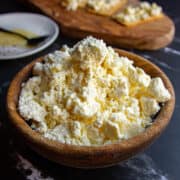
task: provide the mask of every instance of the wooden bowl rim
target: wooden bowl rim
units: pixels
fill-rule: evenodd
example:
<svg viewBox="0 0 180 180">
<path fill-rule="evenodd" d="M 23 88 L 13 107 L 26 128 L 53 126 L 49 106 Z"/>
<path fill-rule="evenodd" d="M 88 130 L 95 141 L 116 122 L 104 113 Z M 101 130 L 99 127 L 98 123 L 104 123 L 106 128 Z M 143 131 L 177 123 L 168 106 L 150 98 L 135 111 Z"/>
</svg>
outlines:
<svg viewBox="0 0 180 180">
<path fill-rule="evenodd" d="M 122 56 L 126 56 L 130 59 L 133 60 L 135 65 L 138 62 L 144 63 L 154 69 L 157 74 L 161 77 L 166 87 L 170 92 L 172 97 L 169 101 L 165 103 L 160 112 L 155 119 L 152 125 L 143 132 L 129 139 L 118 142 L 113 144 L 98 146 L 81 146 L 64 144 L 57 141 L 49 140 L 33 130 L 31 128 L 19 114 L 17 109 L 17 105 L 19 93 L 21 88 L 20 85 L 23 81 L 25 76 L 29 77 L 29 75 L 35 62 L 42 61 L 42 58 L 39 58 L 27 65 L 21 70 L 18 72 L 10 84 L 7 95 L 7 110 L 9 115 L 10 121 L 15 128 L 21 136 L 23 136 L 28 143 L 34 146 L 39 146 L 40 144 L 42 148 L 50 149 L 52 152 L 57 153 L 61 155 L 77 156 L 82 155 L 107 154 L 109 153 L 114 154 L 117 152 L 125 153 L 130 152 L 138 147 L 144 147 L 147 142 L 150 142 L 158 136 L 159 136 L 168 124 L 170 120 L 174 110 L 175 100 L 175 95 L 173 87 L 169 79 L 161 69 L 154 64 L 140 56 L 120 49 L 114 49 Z M 139 67 L 143 68 L 143 65 Z"/>
</svg>

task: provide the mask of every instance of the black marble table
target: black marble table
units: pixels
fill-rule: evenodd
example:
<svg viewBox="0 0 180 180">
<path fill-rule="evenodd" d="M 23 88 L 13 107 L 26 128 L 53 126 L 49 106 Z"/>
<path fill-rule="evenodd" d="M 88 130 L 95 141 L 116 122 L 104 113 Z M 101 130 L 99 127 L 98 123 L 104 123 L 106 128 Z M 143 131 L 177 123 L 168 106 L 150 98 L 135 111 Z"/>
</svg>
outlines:
<svg viewBox="0 0 180 180">
<path fill-rule="evenodd" d="M 180 180 L 180 100 L 180 14 L 179 10 L 180 3 L 178 0 L 170 1 L 160 0 L 155 2 L 157 2 L 163 6 L 166 13 L 174 20 L 176 27 L 176 35 L 172 44 L 165 48 L 155 51 L 150 52 L 146 51 L 140 51 L 130 50 L 145 57 L 160 67 L 170 78 L 174 86 L 176 94 L 176 105 L 174 114 L 171 122 L 166 130 L 156 142 L 144 152 L 125 162 L 109 168 L 92 170 L 83 170 L 64 167 L 49 161 L 41 157 L 27 147 L 12 134 L 8 124 L 8 119 L 6 111 L 6 94 L 8 86 L 14 76 L 22 67 L 30 62 L 37 57 L 38 57 L 61 47 L 61 45 L 65 43 L 69 45 L 74 45 L 75 41 L 61 35 L 61 34 L 54 44 L 45 50 L 37 54 L 27 58 L 8 61 L 0 61 L 0 179 L 4 180 L 9 179 L 15 179 L 42 180 L 46 179 L 51 180 L 62 180 L 81 179 L 86 180 L 90 179 L 117 180 Z M 13 0 L 0 0 L 0 13 L 23 11 L 27 12 L 30 10 Z"/>
</svg>

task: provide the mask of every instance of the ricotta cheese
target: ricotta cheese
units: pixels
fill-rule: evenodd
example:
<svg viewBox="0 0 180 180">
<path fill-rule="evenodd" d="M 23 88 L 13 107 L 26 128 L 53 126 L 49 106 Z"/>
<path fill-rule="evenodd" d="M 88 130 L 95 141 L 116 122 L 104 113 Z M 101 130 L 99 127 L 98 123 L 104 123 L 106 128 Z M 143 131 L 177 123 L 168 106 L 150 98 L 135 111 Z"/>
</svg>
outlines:
<svg viewBox="0 0 180 180">
<path fill-rule="evenodd" d="M 103 41 L 88 36 L 87 38 L 79 42 L 72 48 L 65 46 L 60 50 L 50 54 L 45 57 L 43 62 L 37 62 L 33 68 L 33 76 L 23 83 L 20 95 L 18 108 L 21 115 L 26 121 L 31 121 L 31 127 L 40 133 L 45 137 L 63 143 L 77 145 L 85 145 L 87 146 L 108 144 L 130 138 L 144 131 L 146 127 L 152 123 L 152 118 L 160 109 L 159 103 L 164 103 L 170 99 L 171 95 L 165 87 L 162 80 L 158 77 L 152 78 L 140 68 L 134 66 L 132 61 L 125 57 L 119 56 L 112 48 L 107 46 Z"/>
</svg>

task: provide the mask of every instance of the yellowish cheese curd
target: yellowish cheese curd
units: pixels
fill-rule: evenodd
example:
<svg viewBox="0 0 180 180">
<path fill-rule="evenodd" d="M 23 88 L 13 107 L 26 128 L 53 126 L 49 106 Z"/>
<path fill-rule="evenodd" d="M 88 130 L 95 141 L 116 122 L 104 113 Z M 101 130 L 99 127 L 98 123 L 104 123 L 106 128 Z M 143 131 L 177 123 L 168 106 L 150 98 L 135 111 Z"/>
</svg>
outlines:
<svg viewBox="0 0 180 180">
<path fill-rule="evenodd" d="M 169 100 L 171 96 L 160 78 L 152 78 L 140 68 L 134 66 L 132 61 L 125 57 L 119 56 L 112 48 L 108 46 L 101 40 L 96 39 L 92 37 L 88 37 L 71 48 L 65 45 L 62 49 L 53 53 L 47 55 L 42 63 L 37 62 L 33 68 L 33 75 L 28 81 L 23 84 L 19 99 L 19 111 L 22 117 L 27 121 L 31 120 L 31 127 L 43 135 L 44 137 L 64 143 L 76 145 L 84 145 L 88 146 L 108 144 L 130 138 L 144 131 L 146 127 L 152 123 L 152 118 L 160 109 L 159 103 L 163 103 Z"/>
</svg>

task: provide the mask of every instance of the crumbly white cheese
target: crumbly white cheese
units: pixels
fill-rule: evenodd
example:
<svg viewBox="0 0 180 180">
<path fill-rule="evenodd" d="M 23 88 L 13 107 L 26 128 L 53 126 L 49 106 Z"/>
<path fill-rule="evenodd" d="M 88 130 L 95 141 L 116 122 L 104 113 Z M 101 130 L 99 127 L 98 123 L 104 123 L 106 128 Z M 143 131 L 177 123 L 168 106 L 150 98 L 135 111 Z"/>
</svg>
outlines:
<svg viewBox="0 0 180 180">
<path fill-rule="evenodd" d="M 136 6 L 131 6 L 131 5 L 126 7 L 122 12 L 117 13 L 114 17 L 115 20 L 123 24 L 128 25 L 135 24 L 144 20 L 147 20 L 151 18 L 161 16 L 162 14 L 162 7 L 161 7 L 155 3 L 150 4 L 150 3 L 145 1 L 140 3 Z"/>
<path fill-rule="evenodd" d="M 136 67 L 137 68 L 133 67 L 130 67 L 129 70 L 129 74 L 131 83 L 134 84 L 138 84 L 140 86 L 148 87 L 149 84 L 151 79 L 149 75 L 145 73 L 143 69 Z"/>
<path fill-rule="evenodd" d="M 66 6 L 68 10 L 76 10 L 80 7 L 87 7 L 92 9 L 97 12 L 102 12 L 100 11 L 108 10 L 112 7 L 116 6 L 121 0 L 63 0 L 61 1 L 62 5 Z"/>
<path fill-rule="evenodd" d="M 60 50 L 48 55 L 44 58 L 44 62 L 40 62 L 36 63 L 33 69 L 33 76 L 23 84 L 19 100 L 19 111 L 22 117 L 27 121 L 31 120 L 31 127 L 42 134 L 45 137 L 65 143 L 79 145 L 100 145 L 112 143 L 130 138 L 144 131 L 147 126 L 152 122 L 151 116 L 155 115 L 160 109 L 159 103 L 168 101 L 171 96 L 160 78 L 152 78 L 141 69 L 133 65 L 133 62 L 126 57 L 119 56 L 111 47 L 107 47 L 105 43 L 92 37 L 89 37 L 81 41 L 71 48 L 65 46 Z"/>
<path fill-rule="evenodd" d="M 62 5 L 66 7 L 67 7 L 68 10 L 76 10 L 77 8 L 85 6 L 87 2 L 87 0 L 61 0 Z"/>
<path fill-rule="evenodd" d="M 87 5 L 89 7 L 93 9 L 98 12 L 99 11 L 109 10 L 112 6 L 113 7 L 118 4 L 120 0 L 88 0 Z"/>
<path fill-rule="evenodd" d="M 165 102 L 170 99 L 171 96 L 169 92 L 165 87 L 161 78 L 157 77 L 158 78 L 154 78 L 152 79 L 148 88 L 148 91 L 150 94 L 151 95 L 159 102 Z"/>
<path fill-rule="evenodd" d="M 149 97 L 144 97 L 143 95 L 140 99 L 141 109 L 142 107 L 142 112 L 143 112 L 145 116 L 152 116 L 156 114 L 160 109 L 160 107 L 157 101 L 155 101 L 157 100 Z"/>
</svg>

